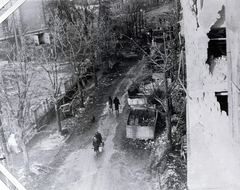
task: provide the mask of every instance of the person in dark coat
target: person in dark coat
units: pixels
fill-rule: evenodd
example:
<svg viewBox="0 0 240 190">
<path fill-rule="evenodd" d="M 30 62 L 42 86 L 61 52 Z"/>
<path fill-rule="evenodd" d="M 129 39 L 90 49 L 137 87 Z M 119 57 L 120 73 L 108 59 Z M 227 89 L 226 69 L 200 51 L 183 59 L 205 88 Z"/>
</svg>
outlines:
<svg viewBox="0 0 240 190">
<path fill-rule="evenodd" d="M 109 109 L 109 113 L 113 113 L 113 102 L 111 96 L 109 96 L 108 101 Z"/>
<path fill-rule="evenodd" d="M 94 151 L 97 153 L 99 152 L 98 148 L 99 148 L 97 141 L 97 139 L 95 135 L 93 138 L 93 143 L 92 143 Z"/>
<path fill-rule="evenodd" d="M 99 145 L 102 141 L 102 135 L 98 132 L 96 132 L 95 135 L 97 138 L 98 143 Z"/>
<path fill-rule="evenodd" d="M 114 99 L 115 111 L 117 116 L 119 113 L 119 107 L 120 103 L 118 98 L 116 96 Z"/>
<path fill-rule="evenodd" d="M 96 132 L 93 139 L 93 147 L 95 152 L 98 153 L 99 151 L 99 146 L 101 142 L 102 144 L 102 135 L 98 132 Z"/>
</svg>

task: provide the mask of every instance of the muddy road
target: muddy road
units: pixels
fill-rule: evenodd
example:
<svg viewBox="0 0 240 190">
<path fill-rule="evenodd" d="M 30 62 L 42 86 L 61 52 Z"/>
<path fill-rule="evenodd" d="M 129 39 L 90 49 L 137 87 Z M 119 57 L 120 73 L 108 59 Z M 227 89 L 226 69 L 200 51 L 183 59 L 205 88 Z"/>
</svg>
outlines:
<svg viewBox="0 0 240 190">
<path fill-rule="evenodd" d="M 127 95 L 127 90 L 133 80 L 138 76 L 136 72 L 139 74 L 144 63 L 140 61 L 133 63 L 125 63 L 129 69 L 124 73 L 118 73 L 118 79 L 113 81 L 110 86 L 104 89 L 108 92 L 102 92 L 103 89 L 99 89 L 102 101 L 99 102 L 94 111 L 96 118 L 94 125 L 86 132 L 79 134 L 76 130 L 70 140 L 63 147 L 59 152 L 51 167 L 55 169 L 43 178 L 35 189 L 56 190 L 128 190 L 132 190 L 136 189 L 141 190 L 153 190 L 153 183 L 149 168 L 150 162 L 150 150 L 132 143 L 132 140 L 126 138 L 126 121 L 128 112 Z M 103 140 L 105 143 L 104 150 L 98 155 L 96 155 L 92 148 L 92 137 L 97 130 L 102 134 Z M 121 105 L 119 117 L 118 115 L 108 113 L 107 99 L 108 95 L 119 98 Z"/>
<path fill-rule="evenodd" d="M 126 138 L 126 122 L 129 108 L 127 102 L 127 90 L 134 79 L 143 74 L 141 69 L 145 65 L 142 60 L 137 62 L 124 62 L 120 66 L 123 70 L 104 75 L 99 81 L 99 87 L 93 90 L 89 96 L 90 98 L 95 97 L 96 101 L 89 109 L 87 106 L 85 116 L 77 124 L 68 139 L 63 141 L 56 136 L 54 136 L 56 127 L 55 123 L 46 127 L 28 145 L 31 170 L 34 174 L 30 180 L 26 182 L 19 178 L 20 180 L 28 190 L 136 190 L 156 190 L 157 182 L 151 174 L 149 167 L 150 165 L 150 156 L 151 150 L 144 147 L 144 142 L 136 143 L 131 140 Z M 97 156 L 92 149 L 92 138 L 97 130 L 101 133 L 105 144 L 104 151 Z M 110 94 L 113 98 L 117 96 L 121 104 L 120 114 L 117 118 L 115 114 L 108 114 L 107 100 Z M 22 155 L 16 155 L 15 171 L 21 176 L 22 172 Z M 93 115 L 96 118 L 94 122 L 90 122 Z M 163 7 L 164 11 L 168 8 Z M 158 12 L 161 8 L 155 11 Z M 70 117 L 69 122 L 72 122 Z"/>
</svg>

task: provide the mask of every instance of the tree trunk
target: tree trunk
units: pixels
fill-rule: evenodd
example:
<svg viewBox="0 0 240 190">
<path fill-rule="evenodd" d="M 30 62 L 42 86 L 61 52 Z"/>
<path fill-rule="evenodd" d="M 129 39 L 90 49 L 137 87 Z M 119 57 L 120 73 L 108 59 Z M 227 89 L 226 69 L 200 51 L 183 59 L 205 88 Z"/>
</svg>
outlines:
<svg viewBox="0 0 240 190">
<path fill-rule="evenodd" d="M 17 134 L 19 139 L 17 139 L 18 141 L 18 145 L 19 143 L 23 151 L 24 166 L 25 170 L 25 175 L 28 175 L 30 171 L 29 166 L 29 162 L 27 149 L 24 141 L 23 131 L 24 127 L 24 117 L 23 115 L 24 105 L 22 101 L 21 100 L 18 106 L 18 120 L 17 118 L 18 128 L 16 130 L 18 134 Z M 24 99 L 26 99 L 26 93 L 27 92 L 23 93 L 21 98 Z"/>
<path fill-rule="evenodd" d="M 12 173 L 12 163 L 9 152 L 7 148 L 7 144 L 6 139 L 4 133 L 4 132 L 3 128 L 2 123 L 0 118 L 0 134 L 2 149 L 4 154 L 5 160 L 4 162 L 3 162 L 6 168 Z M 13 188 L 14 188 L 11 182 L 6 178 L 6 183 L 8 187 Z"/>
<path fill-rule="evenodd" d="M 21 127 L 20 131 L 21 129 L 20 134 L 20 141 L 22 142 L 20 142 L 23 153 L 24 163 L 25 171 L 25 175 L 28 175 L 30 172 L 29 163 L 29 159 L 28 155 L 27 148 L 24 141 L 23 140 L 23 132 Z"/>
<path fill-rule="evenodd" d="M 171 111 L 169 103 L 170 103 L 169 101 L 168 94 L 165 100 L 166 100 L 166 119 L 165 117 L 166 121 L 167 133 L 168 145 L 168 149 L 172 149 L 172 134 L 171 119 Z"/>
<path fill-rule="evenodd" d="M 58 103 L 59 102 L 55 103 L 55 110 L 56 116 L 58 127 L 58 131 L 61 135 L 62 130 L 60 118 L 60 112 L 58 104 Z"/>
<path fill-rule="evenodd" d="M 95 88 L 99 87 L 98 86 L 97 75 L 96 69 L 96 65 L 94 68 L 94 74 Z"/>
<path fill-rule="evenodd" d="M 82 87 L 81 87 L 79 79 L 78 78 L 77 87 L 78 85 L 78 90 L 80 97 L 80 107 L 83 108 L 84 106 L 83 94 Z"/>
<path fill-rule="evenodd" d="M 166 114 L 165 119 L 167 131 L 167 142 L 168 140 L 167 144 L 169 145 L 167 145 L 168 149 L 172 150 L 172 133 L 171 129 L 172 131 L 171 122 L 171 111 L 170 98 L 168 92 L 168 83 L 167 79 L 166 72 L 164 72 L 164 77 L 165 83 L 164 81 L 165 91 L 165 96 Z"/>
<path fill-rule="evenodd" d="M 7 145 L 5 137 L 3 128 L 2 123 L 0 118 L 0 129 L 1 143 L 3 150 L 4 155 L 7 161 L 9 158 L 9 153 L 7 147 Z"/>
<path fill-rule="evenodd" d="M 29 163 L 29 159 L 28 155 L 27 148 L 24 142 L 23 142 L 21 146 L 23 151 L 24 163 L 25 169 L 25 173 L 27 176 L 30 172 Z"/>
</svg>

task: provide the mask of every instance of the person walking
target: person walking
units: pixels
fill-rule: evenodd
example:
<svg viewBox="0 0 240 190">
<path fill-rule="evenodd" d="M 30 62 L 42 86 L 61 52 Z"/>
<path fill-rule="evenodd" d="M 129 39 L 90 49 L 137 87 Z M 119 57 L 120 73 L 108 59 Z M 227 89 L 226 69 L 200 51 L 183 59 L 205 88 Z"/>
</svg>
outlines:
<svg viewBox="0 0 240 190">
<path fill-rule="evenodd" d="M 111 96 L 108 97 L 109 113 L 113 113 L 113 102 Z"/>
<path fill-rule="evenodd" d="M 115 111 L 117 116 L 119 113 L 119 107 L 120 103 L 118 98 L 116 96 L 114 99 Z"/>
<path fill-rule="evenodd" d="M 103 144 L 102 139 L 102 135 L 97 131 L 94 136 L 93 139 L 93 145 L 92 143 L 94 151 L 98 154 L 99 152 L 99 147 L 102 142 Z"/>
</svg>

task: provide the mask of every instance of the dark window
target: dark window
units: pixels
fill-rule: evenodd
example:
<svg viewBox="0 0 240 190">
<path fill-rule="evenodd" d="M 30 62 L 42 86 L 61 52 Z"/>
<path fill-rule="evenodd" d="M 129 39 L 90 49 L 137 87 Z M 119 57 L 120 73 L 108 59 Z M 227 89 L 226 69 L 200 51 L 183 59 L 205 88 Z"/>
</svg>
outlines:
<svg viewBox="0 0 240 190">
<path fill-rule="evenodd" d="M 219 101 L 221 111 L 225 111 L 228 116 L 228 97 L 227 92 L 217 92 L 215 93 L 218 103 Z"/>
<path fill-rule="evenodd" d="M 44 38 L 44 34 L 42 33 L 43 34 L 38 34 L 39 44 L 45 44 Z"/>
<path fill-rule="evenodd" d="M 209 39 L 208 48 L 208 58 L 215 58 L 223 56 L 226 56 L 226 29 L 224 28 L 213 28 L 215 29 L 211 29 L 211 31 L 207 34 L 210 40 Z"/>
</svg>

